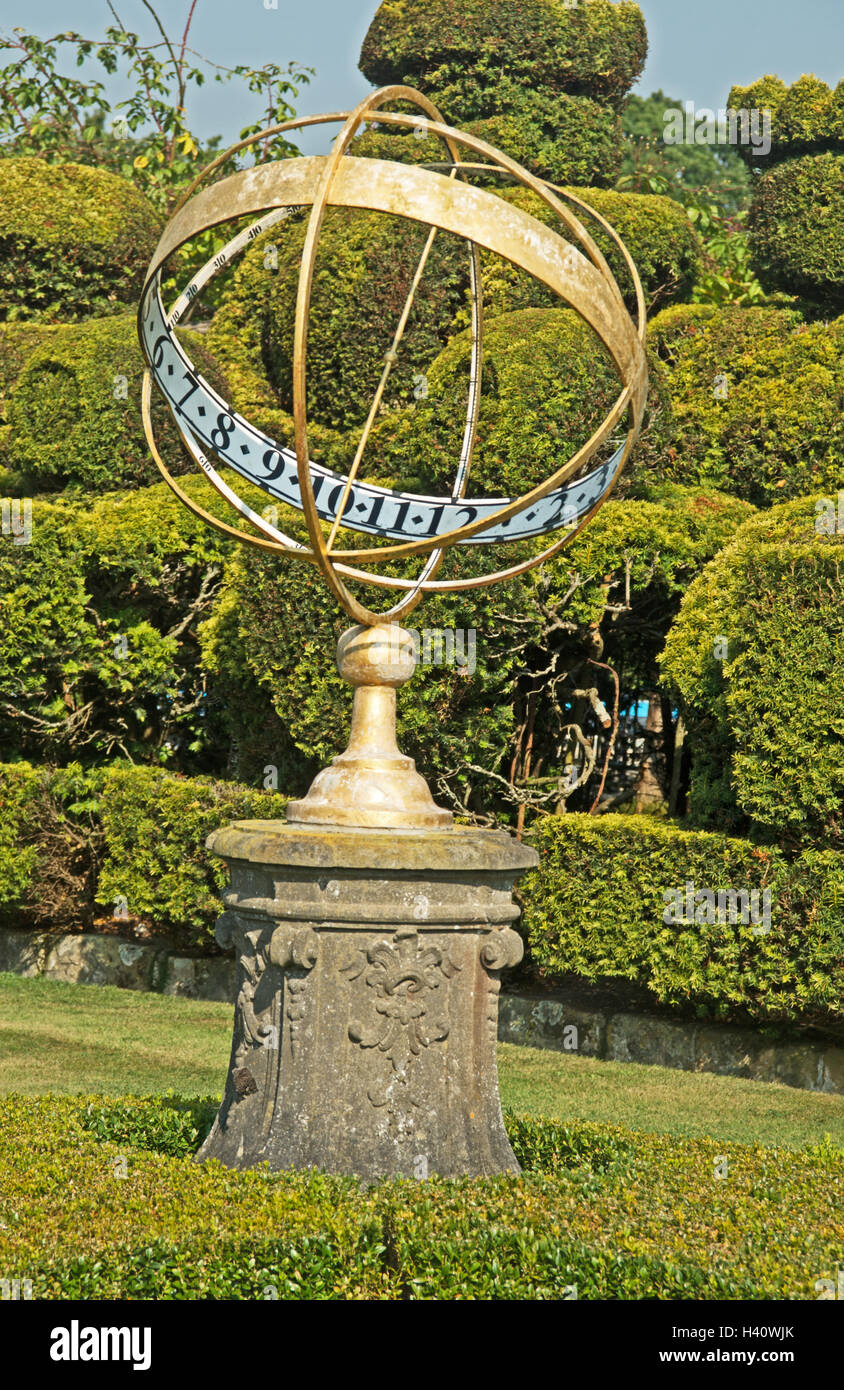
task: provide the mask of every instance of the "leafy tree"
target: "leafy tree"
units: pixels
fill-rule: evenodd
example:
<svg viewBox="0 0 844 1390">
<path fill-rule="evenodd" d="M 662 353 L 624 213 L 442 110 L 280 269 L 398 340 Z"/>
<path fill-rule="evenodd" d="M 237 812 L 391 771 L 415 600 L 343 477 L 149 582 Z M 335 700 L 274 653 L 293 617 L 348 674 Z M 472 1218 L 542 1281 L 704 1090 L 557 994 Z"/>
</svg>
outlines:
<svg viewBox="0 0 844 1390">
<path fill-rule="evenodd" d="M 670 99 L 660 89 L 646 98 L 631 94 L 621 116 L 625 140 L 625 154 L 618 187 L 637 192 L 665 193 L 685 203 L 691 195 L 705 198 L 720 205 L 727 213 L 736 214 L 747 208 L 751 198 L 752 176 L 736 151 L 728 146 L 692 145 L 669 145 L 664 143 L 665 111 L 682 107 L 681 101 Z"/>
<path fill-rule="evenodd" d="M 103 39 L 91 39 L 71 30 L 44 40 L 18 27 L 0 40 L 0 99 L 0 152 L 36 156 L 60 162 L 102 163 L 136 182 L 153 202 L 165 209 L 202 165 L 203 158 L 220 145 L 221 136 L 202 145 L 190 128 L 187 106 L 190 90 L 202 86 L 209 75 L 219 84 L 238 79 L 264 103 L 262 120 L 240 131 L 240 140 L 296 114 L 288 101 L 309 78 L 310 71 L 291 61 L 285 69 L 273 62 L 256 69 L 247 65 L 223 66 L 203 57 L 187 44 L 198 1 L 192 0 L 181 39 L 171 37 L 149 0 L 141 1 L 152 16 L 160 36 L 154 44 L 143 44 L 108 1 L 115 23 L 106 28 Z M 70 75 L 70 65 L 80 68 L 93 58 L 109 77 L 118 75 L 132 86 L 129 97 L 112 105 L 103 81 Z M 257 163 L 278 157 L 294 148 L 281 136 L 264 139 L 254 154 Z"/>
</svg>

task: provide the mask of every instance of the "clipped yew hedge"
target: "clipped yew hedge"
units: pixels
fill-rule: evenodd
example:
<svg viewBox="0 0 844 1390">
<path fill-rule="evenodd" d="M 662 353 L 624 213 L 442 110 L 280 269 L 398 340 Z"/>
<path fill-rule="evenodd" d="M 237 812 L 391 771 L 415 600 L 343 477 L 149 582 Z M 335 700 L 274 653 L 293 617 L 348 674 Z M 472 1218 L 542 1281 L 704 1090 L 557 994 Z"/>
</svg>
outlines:
<svg viewBox="0 0 844 1390">
<path fill-rule="evenodd" d="M 844 849 L 844 680 L 841 663 L 844 629 L 841 595 L 844 578 L 844 530 L 839 529 L 837 497 L 798 499 L 749 520 L 688 588 L 662 657 L 663 673 L 677 690 L 693 739 L 695 758 L 692 774 L 691 811 L 697 824 L 748 826 L 787 844 Z"/>
<path fill-rule="evenodd" d="M 549 976 L 564 974 L 594 981 L 622 978 L 646 989 L 658 1005 L 694 1010 L 698 1017 L 777 1024 L 795 1022 L 840 1030 L 844 1021 L 841 981 L 844 964 L 844 858 L 837 852 L 812 850 L 792 859 L 778 849 L 713 832 L 690 831 L 652 817 L 613 814 L 597 818 L 584 815 L 542 818 L 531 831 L 531 842 L 540 854 L 540 866 L 523 881 L 524 925 L 534 962 Z M 666 891 L 684 890 L 690 881 L 697 891 L 771 890 L 771 926 L 705 920 L 712 915 L 696 906 L 696 920 L 672 925 L 664 921 Z"/>
<path fill-rule="evenodd" d="M 506 100 L 514 87 L 552 93 L 583 92 L 618 106 L 643 70 L 647 50 L 645 22 L 638 4 L 593 0 L 571 7 L 562 0 L 419 0 L 383 0 L 363 42 L 360 69 L 376 86 L 408 82 L 440 101 L 453 123 L 484 116 Z"/>
<path fill-rule="evenodd" d="M 97 885 L 97 901 L 105 906 L 119 897 L 127 899 L 129 914 L 198 946 L 212 945 L 214 924 L 221 909 L 220 893 L 228 881 L 228 870 L 221 860 L 210 855 L 204 846 L 208 834 L 224 825 L 244 819 L 283 819 L 287 798 L 273 792 L 209 778 L 182 778 L 152 767 L 115 766 L 104 772 L 99 803 L 105 853 Z"/>
<path fill-rule="evenodd" d="M 80 323 L 51 326 L 7 325 L 0 338 L 0 350 L 8 345 L 11 353 L 0 375 L 0 387 L 6 382 L 0 443 L 0 460 L 19 480 L 19 489 L 50 492 L 66 489 L 96 491 L 154 484 L 160 477 L 147 445 L 140 413 L 141 386 L 145 365 L 138 342 L 135 314 L 125 313 Z M 177 476 L 196 467 L 182 446 L 169 410 L 154 403 L 159 448 L 172 473 Z M 229 387 L 199 334 L 184 329 L 180 337 L 200 372 L 226 396 Z"/>
<path fill-rule="evenodd" d="M 142 287 L 143 277 L 162 230 L 159 216 L 141 192 L 118 176 L 100 168 L 74 164 L 55 165 L 36 158 L 0 158 L 0 321 L 33 318 L 69 320 L 107 313 L 135 303 Z"/>
<path fill-rule="evenodd" d="M 0 648 L 0 760 L 24 756 L 37 762 L 96 761 L 121 755 L 143 762 L 171 763 L 184 771 L 210 771 L 225 762 L 219 709 L 199 667 L 197 628 L 213 609 L 225 557 L 233 544 L 192 515 L 162 483 L 130 493 L 68 499 L 32 498 L 29 544 L 0 543 L 0 616 L 6 636 Z M 211 512 L 229 512 L 203 476 L 184 480 L 186 493 Z M 266 505 L 266 495 L 240 485 L 247 500 L 259 509 Z"/>
<path fill-rule="evenodd" d="M 736 150 L 752 168 L 780 162 L 798 155 L 844 148 L 844 79 L 833 89 L 812 74 L 805 74 L 789 86 L 777 76 L 768 75 L 745 87 L 737 85 L 732 88 L 728 100 L 728 109 L 739 111 L 770 111 L 772 146 L 768 156 L 763 156 L 750 145 L 739 145 Z"/>
<path fill-rule="evenodd" d="M 844 304 L 844 154 L 830 152 L 788 160 L 767 172 L 756 191 L 748 223 L 753 266 L 765 288 L 805 297 L 825 311 L 840 312 Z"/>
<path fill-rule="evenodd" d="M 220 894 L 228 879 L 224 864 L 207 853 L 204 839 L 215 829 L 239 819 L 282 819 L 287 798 L 273 792 L 206 777 L 186 779 L 159 768 L 117 764 L 86 770 L 77 764 L 58 769 L 22 763 L 0 764 L 0 924 L 47 926 L 53 929 L 92 929 L 97 919 L 111 916 L 117 899 L 124 899 L 127 918 L 186 947 L 214 948 L 214 924 L 221 910 Z"/>
<path fill-rule="evenodd" d="M 796 1152 L 718 1142 L 637 1134 L 617 1126 L 505 1117 L 524 1174 L 479 1180 L 385 1181 L 373 1187 L 315 1172 L 238 1172 L 211 1161 L 198 1166 L 191 1158 L 216 1106 L 214 1099 L 9 1096 L 0 1100 L 0 1177 L 13 1214 L 4 1233 L 4 1278 L 31 1280 L 33 1299 L 487 1300 L 590 1299 L 816 1299 L 819 1279 L 834 1279 L 844 1233 L 840 1198 L 844 1158 L 832 1145 Z M 712 1184 L 714 1164 L 727 1158 L 731 1181 Z M 112 1168 L 121 1154 L 127 1158 L 128 1177 L 115 1183 Z"/>
<path fill-rule="evenodd" d="M 652 368 L 652 418 L 634 457 L 631 480 L 652 485 L 657 480 L 714 487 L 763 507 L 824 489 L 834 493 L 844 485 L 844 422 L 840 405 L 844 388 L 844 319 L 806 324 L 795 310 L 763 307 L 718 309 L 704 305 L 675 305 L 658 314 L 649 324 L 648 339 Z"/>
</svg>

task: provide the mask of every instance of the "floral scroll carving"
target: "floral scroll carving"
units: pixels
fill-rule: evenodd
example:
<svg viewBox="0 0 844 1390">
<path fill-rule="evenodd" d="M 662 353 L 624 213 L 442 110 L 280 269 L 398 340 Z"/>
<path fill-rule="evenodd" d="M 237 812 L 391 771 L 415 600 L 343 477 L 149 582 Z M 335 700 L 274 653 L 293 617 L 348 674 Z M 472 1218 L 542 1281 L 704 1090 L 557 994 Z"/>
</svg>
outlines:
<svg viewBox="0 0 844 1390">
<path fill-rule="evenodd" d="M 369 995 L 373 1015 L 367 1023 L 353 1019 L 348 1028 L 349 1038 L 363 1049 L 376 1048 L 389 1058 L 394 1072 L 401 1073 L 423 1049 L 448 1037 L 449 1025 L 440 1009 L 444 1002 L 438 993 L 443 982 L 452 978 L 460 968 L 438 947 L 421 943 L 418 932 L 409 930 L 396 933 L 392 941 L 382 940 L 358 952 L 355 960 L 341 969 L 350 981 L 363 976 Z"/>
</svg>

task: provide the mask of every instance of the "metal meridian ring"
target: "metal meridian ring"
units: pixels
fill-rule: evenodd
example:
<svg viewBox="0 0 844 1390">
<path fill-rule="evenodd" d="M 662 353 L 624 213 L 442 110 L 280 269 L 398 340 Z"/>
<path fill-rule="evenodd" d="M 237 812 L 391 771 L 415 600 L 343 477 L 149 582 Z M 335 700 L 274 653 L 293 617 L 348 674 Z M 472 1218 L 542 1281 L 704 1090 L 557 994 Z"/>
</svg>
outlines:
<svg viewBox="0 0 844 1390">
<path fill-rule="evenodd" d="M 219 530 L 264 549 L 316 563 L 351 618 L 365 624 L 405 617 L 427 593 L 477 588 L 523 573 L 567 546 L 609 496 L 638 436 L 645 407 L 647 368 L 644 350 L 644 295 L 631 257 L 610 224 L 580 200 L 539 180 L 482 141 L 446 126 L 433 106 L 412 89 L 391 86 L 367 98 L 353 113 L 287 122 L 251 137 L 235 150 L 271 134 L 323 122 L 344 120 L 343 128 L 328 158 L 292 159 L 243 171 L 190 198 L 190 194 L 232 151 L 221 156 L 197 179 L 164 233 L 149 268 L 138 317 L 142 350 L 190 451 L 214 485 L 267 539 L 251 536 L 224 524 L 193 503 L 170 475 L 156 447 L 151 425 L 149 372 L 144 388 L 144 421 L 151 450 L 166 481 L 186 505 Z M 477 389 L 471 392 L 460 468 L 451 498 L 424 498 L 356 482 L 353 472 L 347 479 L 309 461 L 305 403 L 307 328 L 311 284 L 322 223 L 328 206 L 344 206 L 394 214 L 430 225 L 429 247 L 439 228 L 469 239 L 475 283 L 478 246 L 503 256 L 550 287 L 594 329 L 610 352 L 625 386 L 603 424 L 575 457 L 520 499 L 462 499 L 477 426 Z M 232 252 L 293 207 L 312 206 L 301 267 L 294 342 L 295 485 L 293 455 L 231 411 L 194 369 L 172 332 L 185 307 Z M 360 124 L 371 117 L 398 126 L 418 126 L 420 118 L 378 109 L 389 100 L 413 101 L 426 114 L 425 128 L 445 141 L 453 162 L 448 179 L 417 166 L 350 157 L 346 152 Z M 256 212 L 265 214 L 259 223 L 238 237 L 188 286 L 171 313 L 165 316 L 159 290 L 162 265 L 179 246 L 203 229 Z M 508 570 L 470 580 L 433 580 L 446 547 L 523 539 L 563 528 L 568 534 L 545 551 Z M 302 547 L 259 517 L 219 478 L 197 441 L 265 492 L 304 511 L 313 550 Z M 586 256 L 544 224 L 492 194 L 455 179 L 455 174 L 481 167 L 510 175 L 545 201 L 584 248 Z M 557 191 L 596 220 L 620 247 L 636 289 L 639 323 L 634 327 L 605 259 L 580 222 L 556 196 Z M 387 614 L 376 614 L 356 601 L 340 575 L 406 594 Z M 421 576 L 416 581 L 371 574 L 342 562 L 371 565 L 416 554 L 430 556 Z M 335 551 L 330 547 L 344 507 L 343 526 L 403 542 L 369 550 Z M 565 485 L 601 448 L 629 409 L 632 421 L 625 441 L 608 462 L 570 486 Z M 473 379 L 478 387 L 480 308 L 474 293 Z M 466 165 L 456 147 L 464 145 L 492 163 L 486 166 Z M 335 523 L 327 546 L 319 518 Z"/>
</svg>

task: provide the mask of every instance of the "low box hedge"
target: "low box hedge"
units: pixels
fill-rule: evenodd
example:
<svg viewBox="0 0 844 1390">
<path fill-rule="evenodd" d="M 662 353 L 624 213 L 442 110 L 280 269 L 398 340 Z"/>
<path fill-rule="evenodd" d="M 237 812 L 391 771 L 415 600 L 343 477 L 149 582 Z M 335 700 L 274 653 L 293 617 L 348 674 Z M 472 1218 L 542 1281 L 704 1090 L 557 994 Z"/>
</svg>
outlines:
<svg viewBox="0 0 844 1390">
<path fill-rule="evenodd" d="M 844 1153 L 827 1143 L 800 1152 L 634 1133 L 616 1126 L 507 1117 L 508 1129 L 524 1173 L 483 1180 L 385 1181 L 370 1188 L 315 1172 L 233 1172 L 214 1162 L 196 1165 L 191 1158 L 216 1102 L 160 1098 L 10 1097 L 0 1101 L 0 1185 L 5 1193 L 4 1278 L 31 1281 L 32 1298 L 67 1299 L 601 1299 L 816 1299 L 820 1279 L 834 1279 L 844 1237 Z M 716 1180 L 716 1165 L 726 1160 L 726 1179 Z"/>
</svg>

